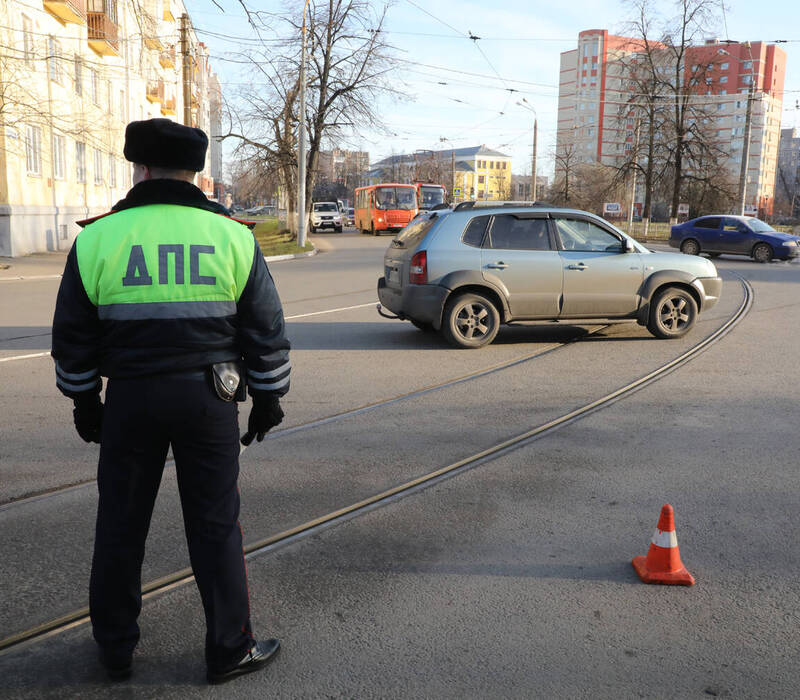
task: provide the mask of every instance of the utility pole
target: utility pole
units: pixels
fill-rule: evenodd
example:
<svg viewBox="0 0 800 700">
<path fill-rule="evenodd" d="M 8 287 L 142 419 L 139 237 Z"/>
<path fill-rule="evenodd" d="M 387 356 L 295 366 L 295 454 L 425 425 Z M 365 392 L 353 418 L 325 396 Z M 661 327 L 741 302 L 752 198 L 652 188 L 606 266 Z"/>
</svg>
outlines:
<svg viewBox="0 0 800 700">
<path fill-rule="evenodd" d="M 533 138 L 532 163 L 531 197 L 533 202 L 537 201 L 537 179 L 536 175 L 537 171 L 537 143 L 538 123 L 538 119 L 535 113 L 534 121 Z"/>
<path fill-rule="evenodd" d="M 192 126 L 191 105 L 191 60 L 189 48 L 188 31 L 189 19 L 188 14 L 184 13 L 181 15 L 180 34 L 180 41 L 182 60 L 183 105 L 183 123 L 187 126 Z"/>
<path fill-rule="evenodd" d="M 454 191 L 456 186 L 455 169 L 455 156 L 454 151 L 451 147 L 451 196 L 454 202 L 455 198 Z"/>
<path fill-rule="evenodd" d="M 740 170 L 739 185 L 739 191 L 740 215 L 745 215 L 747 180 L 747 174 L 749 166 L 749 161 L 752 118 L 752 105 L 756 78 L 752 56 L 752 52 L 750 52 L 750 83 L 748 88 L 747 97 L 742 158 Z M 746 41 L 745 45 L 750 51 L 750 43 Z"/>
<path fill-rule="evenodd" d="M 305 127 L 305 67 L 307 44 L 306 11 L 310 0 L 305 0 L 302 26 L 299 99 L 298 137 L 299 143 L 298 154 L 298 244 L 302 249 L 306 243 L 306 219 L 305 215 L 306 201 L 306 158 Z"/>
</svg>

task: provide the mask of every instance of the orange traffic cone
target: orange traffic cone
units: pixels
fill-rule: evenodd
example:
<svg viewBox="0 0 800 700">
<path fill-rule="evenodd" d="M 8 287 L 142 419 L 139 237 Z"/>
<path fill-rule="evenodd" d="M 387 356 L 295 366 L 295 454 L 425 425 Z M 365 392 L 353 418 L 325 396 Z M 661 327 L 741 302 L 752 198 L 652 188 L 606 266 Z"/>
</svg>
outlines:
<svg viewBox="0 0 800 700">
<path fill-rule="evenodd" d="M 675 530 L 673 507 L 667 503 L 662 508 L 656 531 L 653 535 L 647 556 L 637 556 L 632 561 L 634 567 L 641 580 L 646 583 L 652 583 L 678 585 L 693 585 L 695 581 L 691 574 L 685 568 L 681 560 Z"/>
</svg>

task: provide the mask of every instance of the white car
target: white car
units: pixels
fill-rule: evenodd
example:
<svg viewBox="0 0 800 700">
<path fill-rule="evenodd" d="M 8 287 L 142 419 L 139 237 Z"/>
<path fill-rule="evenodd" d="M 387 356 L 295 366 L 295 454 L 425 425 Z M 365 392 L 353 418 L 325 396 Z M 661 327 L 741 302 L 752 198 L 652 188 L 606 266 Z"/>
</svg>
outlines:
<svg viewBox="0 0 800 700">
<path fill-rule="evenodd" d="M 331 228 L 337 232 L 342 232 L 342 217 L 336 202 L 314 202 L 312 206 L 310 214 L 310 232 L 314 233 L 319 230 L 325 228 Z"/>
</svg>

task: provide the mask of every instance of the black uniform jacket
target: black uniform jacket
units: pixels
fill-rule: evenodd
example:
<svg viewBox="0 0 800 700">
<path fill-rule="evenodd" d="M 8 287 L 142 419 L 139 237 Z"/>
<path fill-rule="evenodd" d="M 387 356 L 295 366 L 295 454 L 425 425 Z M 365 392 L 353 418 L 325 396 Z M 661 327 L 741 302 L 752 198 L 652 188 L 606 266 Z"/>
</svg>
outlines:
<svg viewBox="0 0 800 700">
<path fill-rule="evenodd" d="M 233 315 L 209 318 L 164 318 L 141 320 L 100 319 L 96 306 L 90 300 L 83 285 L 74 244 L 69 253 L 57 299 L 52 331 L 52 355 L 56 362 L 57 387 L 67 396 L 75 398 L 99 392 L 102 385 L 100 377 L 125 378 L 206 368 L 217 362 L 243 360 L 247 370 L 247 381 L 250 393 L 263 392 L 282 397 L 289 389 L 289 342 L 285 335 L 283 311 L 275 286 L 257 242 L 254 238 L 254 253 L 250 273 Z M 202 209 L 222 215 L 228 214 L 224 207 L 208 200 L 200 189 L 190 183 L 176 180 L 146 180 L 135 185 L 107 216 L 113 216 L 116 211 L 152 204 L 174 204 Z M 85 225 L 93 220 L 78 223 Z"/>
</svg>

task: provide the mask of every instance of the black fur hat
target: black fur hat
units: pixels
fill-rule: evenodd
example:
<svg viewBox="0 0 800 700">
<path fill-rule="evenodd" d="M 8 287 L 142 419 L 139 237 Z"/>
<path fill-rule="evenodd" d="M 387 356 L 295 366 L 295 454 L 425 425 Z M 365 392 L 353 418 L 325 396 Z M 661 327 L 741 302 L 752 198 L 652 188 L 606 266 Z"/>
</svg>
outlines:
<svg viewBox="0 0 800 700">
<path fill-rule="evenodd" d="M 127 125 L 125 135 L 124 156 L 129 161 L 143 165 L 198 172 L 203 170 L 208 142 L 206 134 L 200 129 L 183 125 L 168 119 L 156 118 L 147 120 L 131 122 Z"/>
</svg>

